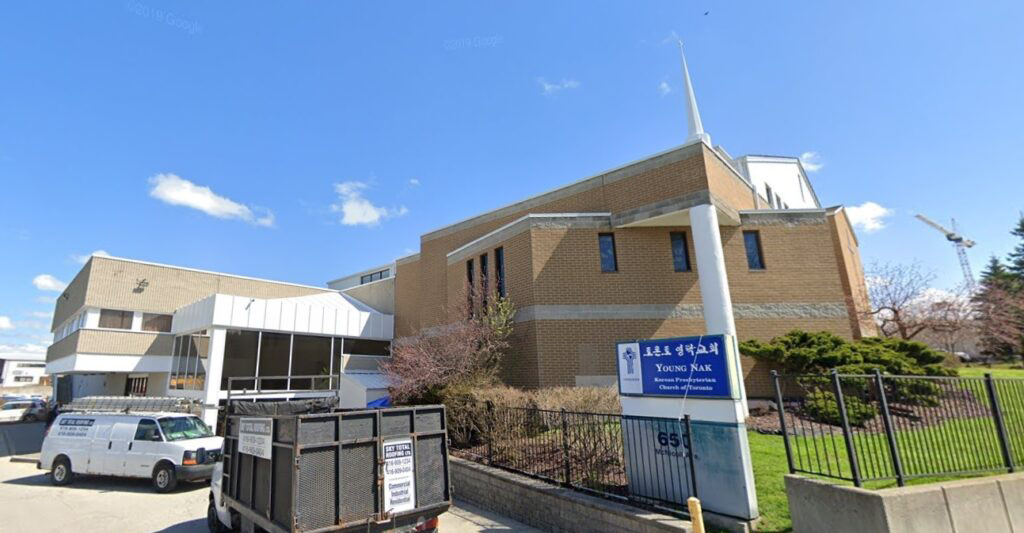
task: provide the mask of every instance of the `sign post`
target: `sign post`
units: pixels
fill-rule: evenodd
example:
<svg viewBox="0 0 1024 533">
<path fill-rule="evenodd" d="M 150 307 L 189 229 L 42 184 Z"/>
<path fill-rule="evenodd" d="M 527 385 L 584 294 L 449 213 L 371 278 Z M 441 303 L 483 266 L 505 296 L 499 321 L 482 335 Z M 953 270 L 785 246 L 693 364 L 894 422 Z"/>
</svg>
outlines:
<svg viewBox="0 0 1024 533">
<path fill-rule="evenodd" d="M 618 342 L 616 349 L 620 400 L 624 417 L 655 417 L 667 423 L 682 420 L 685 415 L 691 416 L 691 441 L 693 445 L 695 480 L 700 489 L 700 499 L 706 511 L 751 520 L 758 516 L 752 469 L 745 424 L 745 402 L 738 350 L 734 336 L 718 334 L 687 337 Z M 644 470 L 654 465 L 674 471 L 685 467 L 685 463 L 659 447 L 660 439 L 626 439 L 627 474 L 632 492 L 648 496 L 657 487 L 648 487 L 651 476 Z M 673 494 L 669 500 L 684 505 L 689 494 Z M 669 435 L 671 431 L 651 429 Z"/>
</svg>

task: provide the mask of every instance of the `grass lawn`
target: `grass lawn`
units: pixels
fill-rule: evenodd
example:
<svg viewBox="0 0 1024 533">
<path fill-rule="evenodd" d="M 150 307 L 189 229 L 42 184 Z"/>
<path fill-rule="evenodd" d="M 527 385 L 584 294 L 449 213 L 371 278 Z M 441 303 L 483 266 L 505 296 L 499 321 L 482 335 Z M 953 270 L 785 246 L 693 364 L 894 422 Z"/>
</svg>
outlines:
<svg viewBox="0 0 1024 533">
<path fill-rule="evenodd" d="M 768 533 L 781 533 L 791 531 L 791 523 L 784 483 L 784 476 L 789 472 L 783 440 L 781 436 L 761 434 L 750 430 L 748 434 L 751 452 L 759 510 L 762 518 L 757 531 Z"/>
<path fill-rule="evenodd" d="M 990 368 L 982 365 L 972 366 L 962 366 L 957 369 L 961 377 L 984 377 L 985 373 L 990 373 L 997 378 L 1024 378 L 1024 369 L 1016 368 L 1010 368 L 1015 365 L 1008 363 L 1002 363 L 998 364 L 993 364 Z"/>
</svg>

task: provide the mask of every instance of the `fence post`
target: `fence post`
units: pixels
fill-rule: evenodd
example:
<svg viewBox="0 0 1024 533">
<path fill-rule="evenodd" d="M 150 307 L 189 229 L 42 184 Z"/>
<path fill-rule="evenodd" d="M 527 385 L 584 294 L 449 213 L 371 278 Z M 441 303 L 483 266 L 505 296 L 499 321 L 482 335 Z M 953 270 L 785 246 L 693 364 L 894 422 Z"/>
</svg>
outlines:
<svg viewBox="0 0 1024 533">
<path fill-rule="evenodd" d="M 898 485 L 901 487 L 905 486 L 905 476 L 891 416 L 884 387 L 884 381 L 880 370 L 877 367 L 874 372 L 876 385 L 879 396 L 879 401 L 882 411 L 884 426 L 888 443 L 890 450 L 891 458 Z"/>
<path fill-rule="evenodd" d="M 698 497 L 695 462 L 695 451 L 693 446 L 692 433 L 691 418 L 689 414 L 684 415 L 684 421 L 686 432 L 686 444 L 688 452 L 689 466 L 690 476 L 692 488 L 692 497 L 696 498 Z"/>
<path fill-rule="evenodd" d="M 853 481 L 856 487 L 861 487 L 861 478 L 860 471 L 850 427 L 839 375 L 835 368 L 831 372 L 833 386 L 841 421 L 845 444 L 848 455 Z"/>
<path fill-rule="evenodd" d="M 786 423 L 780 381 L 780 375 L 776 370 L 772 370 L 771 373 L 775 390 L 775 395 L 780 422 L 780 426 L 784 441 L 784 445 L 790 474 L 796 474 L 793 456 Z"/>
<path fill-rule="evenodd" d="M 571 485 L 571 477 L 570 454 L 568 434 L 568 430 L 567 413 L 564 407 L 559 410 L 561 414 L 563 459 L 564 465 L 564 477 L 566 485 Z"/>
<path fill-rule="evenodd" d="M 488 466 L 493 466 L 493 431 L 495 423 L 494 416 L 494 405 L 491 400 L 487 400 L 486 403 L 488 427 L 486 440 L 487 442 L 487 462 Z"/>
<path fill-rule="evenodd" d="M 986 387 L 991 405 L 991 408 L 1002 453 L 1004 461 L 1010 473 L 1015 472 L 1015 468 L 1009 440 L 1005 424 L 994 381 L 992 377 L 991 373 L 985 373 L 985 379 Z"/>
</svg>

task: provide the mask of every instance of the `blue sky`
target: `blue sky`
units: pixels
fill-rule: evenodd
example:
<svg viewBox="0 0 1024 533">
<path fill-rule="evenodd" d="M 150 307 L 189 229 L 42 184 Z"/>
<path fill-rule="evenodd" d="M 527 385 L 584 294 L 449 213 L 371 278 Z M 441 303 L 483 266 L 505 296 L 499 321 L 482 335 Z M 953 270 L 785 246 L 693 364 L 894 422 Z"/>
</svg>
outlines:
<svg viewBox="0 0 1024 533">
<path fill-rule="evenodd" d="M 954 252 L 939 234 L 912 218 L 919 211 L 945 223 L 952 216 L 978 245 L 970 254 L 977 272 L 990 254 L 1005 254 L 1013 244 L 1008 233 L 1024 203 L 1016 158 L 1024 147 L 1023 5 L 1019 2 L 644 2 L 218 3 L 129 0 L 105 3 L 5 3 L 0 12 L 0 271 L 0 351 L 34 349 L 46 342 L 54 298 L 81 266 L 78 257 L 100 249 L 115 255 L 314 285 L 415 251 L 424 232 L 677 145 L 686 137 L 677 49 L 665 40 L 674 32 L 684 39 L 705 129 L 732 154 L 816 155 L 821 168 L 810 175 L 822 203 L 856 206 L 872 201 L 887 210 L 874 231 L 858 230 L 864 261 L 921 262 L 938 273 L 938 286 L 952 286 L 960 280 Z"/>
</svg>

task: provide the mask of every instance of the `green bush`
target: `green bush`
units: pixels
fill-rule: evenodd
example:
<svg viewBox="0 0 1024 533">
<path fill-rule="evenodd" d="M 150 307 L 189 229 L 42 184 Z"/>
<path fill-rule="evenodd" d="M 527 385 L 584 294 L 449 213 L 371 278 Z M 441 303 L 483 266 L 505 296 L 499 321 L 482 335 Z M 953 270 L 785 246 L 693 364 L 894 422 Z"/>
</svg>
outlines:
<svg viewBox="0 0 1024 533">
<path fill-rule="evenodd" d="M 918 375 L 949 376 L 956 375 L 956 370 L 943 367 L 944 355 L 919 342 L 894 339 L 866 338 L 856 341 L 848 341 L 829 332 L 808 332 L 796 330 L 772 339 L 766 343 L 754 340 L 743 341 L 740 347 L 742 353 L 760 361 L 767 362 L 786 373 L 825 373 L 833 369 L 845 374 L 871 374 L 877 369 L 889 375 Z"/>
<path fill-rule="evenodd" d="M 821 389 L 810 393 L 805 397 L 804 410 L 809 417 L 816 421 L 833 425 L 841 425 L 841 419 L 837 400 L 833 393 Z M 877 410 L 872 404 L 867 403 L 856 397 L 843 395 L 849 424 L 853 426 L 861 426 L 878 415 Z"/>
</svg>

